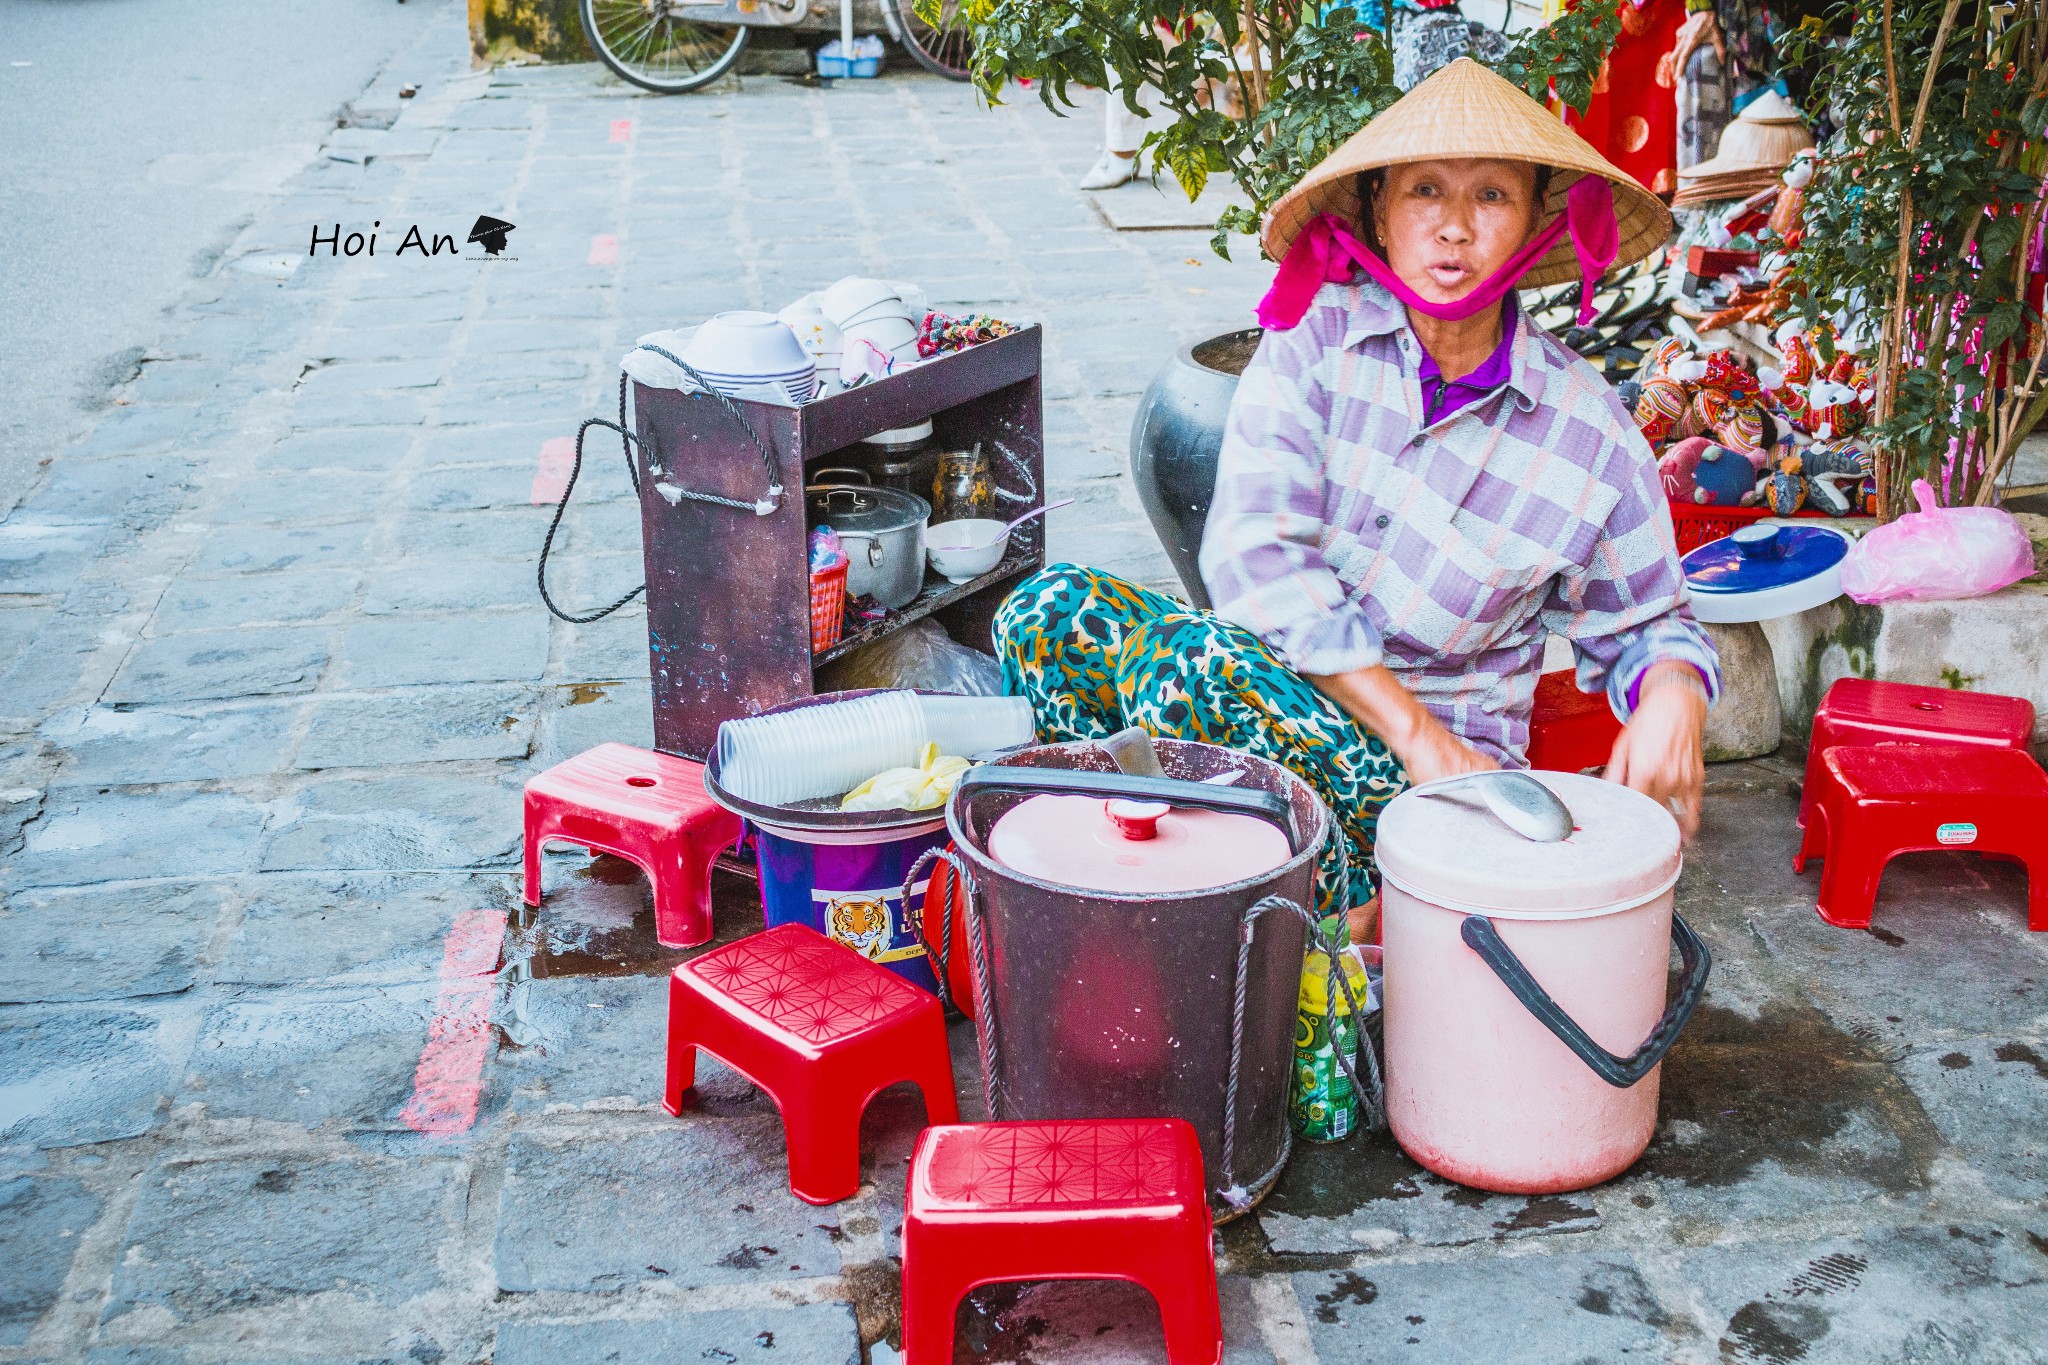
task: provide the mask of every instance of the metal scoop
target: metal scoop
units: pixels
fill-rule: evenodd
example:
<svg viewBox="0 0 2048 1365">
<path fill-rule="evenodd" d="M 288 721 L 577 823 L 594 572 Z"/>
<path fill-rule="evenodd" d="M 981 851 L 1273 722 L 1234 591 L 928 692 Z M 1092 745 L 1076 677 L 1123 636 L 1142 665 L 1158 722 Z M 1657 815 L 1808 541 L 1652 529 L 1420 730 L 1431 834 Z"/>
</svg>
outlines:
<svg viewBox="0 0 2048 1365">
<path fill-rule="evenodd" d="M 1522 771 L 1492 770 L 1467 774 L 1414 789 L 1416 796 L 1449 797 L 1476 787 L 1489 812 L 1512 831 L 1534 842 L 1559 842 L 1569 837 L 1575 825 L 1569 809 L 1550 788 Z"/>
</svg>

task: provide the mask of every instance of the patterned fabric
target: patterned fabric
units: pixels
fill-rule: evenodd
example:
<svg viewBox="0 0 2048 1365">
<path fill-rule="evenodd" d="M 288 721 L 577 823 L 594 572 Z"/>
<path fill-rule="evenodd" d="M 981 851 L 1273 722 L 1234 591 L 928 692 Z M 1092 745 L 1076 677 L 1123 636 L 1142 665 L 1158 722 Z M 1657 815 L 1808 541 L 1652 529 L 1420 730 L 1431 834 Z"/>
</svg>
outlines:
<svg viewBox="0 0 2048 1365">
<path fill-rule="evenodd" d="M 1380 809 L 1407 783 L 1400 763 L 1378 737 L 1360 727 L 1246 630 L 1098 570 L 1056 564 L 1026 579 L 1000 607 L 994 625 L 1007 693 L 1030 699 L 1042 742 L 1100 739 L 1135 724 L 1156 736 L 1211 743 L 1278 762 L 1311 783 L 1335 817 L 1344 839 L 1327 845 L 1317 872 L 1318 913 L 1327 917 L 1373 896 L 1373 838 Z"/>
<path fill-rule="evenodd" d="M 1324 285 L 1299 326 L 1265 334 L 1231 406 L 1200 563 L 1219 616 L 1249 629 L 1296 673 L 1327 676 L 1385 663 L 1446 728 L 1510 766 L 1521 766 L 1545 636 L 1561 634 L 1573 643 L 1580 689 L 1606 693 L 1617 716 L 1629 718 L 1635 685 L 1650 666 L 1665 659 L 1689 663 L 1717 695 L 1715 651 L 1691 617 L 1668 510 L 1650 448 L 1598 372 L 1525 317 L 1518 319 L 1510 380 L 1487 399 L 1425 425 L 1418 378 L 1422 349 L 1394 297 L 1370 282 Z"/>
<path fill-rule="evenodd" d="M 1506 54 L 1509 44 L 1504 35 L 1485 25 L 1467 20 L 1454 3 L 1417 12 L 1398 7 L 1394 14 L 1392 50 L 1395 84 L 1406 91 L 1454 60 L 1468 55 L 1490 66 Z"/>
<path fill-rule="evenodd" d="M 1682 170 L 1712 158 L 1717 154 L 1721 136 L 1731 116 L 1730 97 L 1726 72 L 1711 43 L 1703 43 L 1692 53 L 1677 92 L 1678 131 L 1677 166 Z"/>
</svg>

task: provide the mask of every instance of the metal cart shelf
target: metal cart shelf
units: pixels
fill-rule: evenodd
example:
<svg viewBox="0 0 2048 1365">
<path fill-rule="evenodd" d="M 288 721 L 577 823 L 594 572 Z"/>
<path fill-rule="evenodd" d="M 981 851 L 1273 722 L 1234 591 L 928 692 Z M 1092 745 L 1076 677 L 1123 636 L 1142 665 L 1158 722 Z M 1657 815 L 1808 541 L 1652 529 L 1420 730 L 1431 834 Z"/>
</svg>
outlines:
<svg viewBox="0 0 2048 1365">
<path fill-rule="evenodd" d="M 1044 503 L 1040 328 L 1033 326 L 897 375 L 794 408 L 741 402 L 746 419 L 774 452 L 785 492 L 769 516 L 674 496 L 677 486 L 750 504 L 766 493 L 762 458 L 720 405 L 702 394 L 635 385 L 655 742 L 662 751 L 700 759 L 710 750 L 721 721 L 815 694 L 817 668 L 928 616 L 938 619 L 956 640 L 987 651 L 994 611 L 1014 585 L 1045 562 L 1042 518 L 1017 529 L 1003 563 L 985 575 L 957 586 L 930 572 L 918 599 L 814 656 L 810 651 L 808 537 L 802 488 L 807 471 L 840 461 L 864 436 L 929 420 L 945 449 L 981 444 L 991 454 L 1006 520 Z"/>
</svg>

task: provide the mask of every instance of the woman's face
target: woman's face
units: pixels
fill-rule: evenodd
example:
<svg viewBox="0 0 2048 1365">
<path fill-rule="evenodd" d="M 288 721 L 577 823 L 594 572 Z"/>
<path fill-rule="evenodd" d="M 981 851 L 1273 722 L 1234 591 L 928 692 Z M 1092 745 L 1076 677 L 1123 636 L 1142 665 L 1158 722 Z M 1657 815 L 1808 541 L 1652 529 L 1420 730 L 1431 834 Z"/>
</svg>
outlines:
<svg viewBox="0 0 2048 1365">
<path fill-rule="evenodd" d="M 1490 276 L 1529 240 L 1539 225 L 1540 207 L 1535 198 L 1535 167 L 1526 162 L 1488 159 L 1457 159 L 1390 166 L 1372 207 L 1387 262 L 1404 283 L 1430 303 L 1452 303 Z"/>
</svg>

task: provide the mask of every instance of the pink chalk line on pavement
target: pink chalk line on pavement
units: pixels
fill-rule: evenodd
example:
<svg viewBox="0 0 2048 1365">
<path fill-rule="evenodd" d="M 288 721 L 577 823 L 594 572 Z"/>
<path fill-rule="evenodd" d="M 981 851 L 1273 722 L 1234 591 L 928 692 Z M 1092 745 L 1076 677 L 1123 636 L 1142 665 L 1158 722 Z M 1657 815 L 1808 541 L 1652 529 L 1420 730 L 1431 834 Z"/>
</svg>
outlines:
<svg viewBox="0 0 2048 1365">
<path fill-rule="evenodd" d="M 575 440 L 571 437 L 556 437 L 544 441 L 540 451 L 538 467 L 530 489 L 530 504 L 535 505 L 551 505 L 560 501 L 565 490 L 574 464 Z"/>
<path fill-rule="evenodd" d="M 599 234 L 593 237 L 586 263 L 593 266 L 608 266 L 618 264 L 618 237 L 614 234 Z"/>
<path fill-rule="evenodd" d="M 399 1116 L 408 1127 L 427 1136 L 450 1137 L 464 1133 L 475 1124 L 481 1089 L 481 1075 L 491 1039 L 491 1014 L 506 923 L 504 911 L 477 908 L 458 915 L 446 938 L 434 1019 L 416 1069 L 414 1091 Z"/>
<path fill-rule="evenodd" d="M 613 120 L 610 125 L 609 142 L 614 143 L 624 143 L 630 141 L 633 133 L 634 123 L 631 119 Z"/>
</svg>

